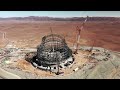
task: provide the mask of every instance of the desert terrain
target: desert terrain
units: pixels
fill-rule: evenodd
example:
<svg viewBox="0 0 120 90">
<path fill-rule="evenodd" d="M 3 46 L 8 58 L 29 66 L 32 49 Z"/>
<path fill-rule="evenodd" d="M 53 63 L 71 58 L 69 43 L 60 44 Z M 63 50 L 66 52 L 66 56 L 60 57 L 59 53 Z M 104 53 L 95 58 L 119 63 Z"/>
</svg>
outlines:
<svg viewBox="0 0 120 90">
<path fill-rule="evenodd" d="M 76 64 L 69 70 L 68 68 L 65 72 L 67 75 L 63 77 L 61 75 L 60 77 L 53 75 L 53 77 L 46 77 L 46 74 L 48 76 L 52 76 L 52 74 L 48 74 L 50 73 L 44 71 L 40 71 L 32 66 L 32 65 L 24 60 L 24 56 L 23 51 L 27 49 L 28 48 L 35 48 L 39 45 L 40 45 L 42 37 L 51 33 L 50 26 L 52 29 L 52 33 L 61 35 L 65 38 L 67 43 L 70 48 L 72 47 L 76 40 L 76 33 L 77 35 L 76 27 L 82 25 L 82 21 L 33 21 L 27 20 L 29 21 L 21 20 L 23 21 L 17 20 L 8 20 L 4 21 L 0 20 L 0 48 L 8 47 L 6 46 L 12 44 L 12 49 L 14 45 L 15 45 L 15 47 L 19 48 L 18 51 L 14 51 L 14 48 L 12 52 L 7 56 L 11 55 L 12 59 L 8 60 L 8 56 L 2 57 L 1 56 L 0 63 L 1 61 L 0 68 L 1 66 L 4 70 L 17 74 L 15 75 L 19 75 L 23 78 L 42 78 L 44 77 L 38 77 L 39 75 L 41 76 L 45 76 L 44 78 L 83 78 L 87 79 L 92 78 L 120 78 L 119 75 L 119 61 L 120 53 L 119 55 L 120 49 L 120 29 L 119 31 L 120 26 L 120 22 L 118 21 L 88 21 L 85 25 L 84 30 L 81 31 L 80 46 L 81 50 L 77 56 L 75 56 L 76 60 L 75 61 Z M 94 62 L 89 62 L 89 58 L 85 58 L 89 55 L 87 54 L 86 53 L 85 57 L 82 57 L 87 50 L 87 45 L 90 49 L 93 45 L 93 47 L 102 47 L 97 49 L 97 51 L 98 49 L 100 54 L 95 56 L 96 58 L 93 59 Z M 84 65 L 82 69 L 75 73 L 71 74 L 69 73 L 74 69 L 80 65 Z M 9 61 L 13 62 L 16 61 L 14 64 L 9 66 L 8 61 L 11 62 Z M 8 75 L 10 73 L 6 73 L 7 78 L 13 78 Z M 6 33 L 5 38 L 3 38 L 3 34 L 1 33 Z M 30 73 L 29 71 L 33 72 L 31 73 L 36 73 L 36 75 L 32 74 L 28 74 Z M 109 51 L 108 52 L 104 52 L 104 48 Z M 107 54 L 111 54 L 109 58 Z M 6 71 L 0 70 L 4 73 Z M 16 63 L 16 67 L 13 67 L 15 64 Z M 105 73 L 104 76 L 101 72 Z M 16 76 L 14 77 L 18 78 L 20 77 Z M 11 49 L 8 49 L 8 51 L 11 50 Z M 118 52 L 113 52 L 113 51 L 117 51 Z M 2 53 L 2 49 L 0 49 L 1 51 Z M 107 57 L 107 61 L 105 60 Z M 86 63 L 85 65 L 82 63 Z M 85 46 L 85 47 L 81 47 L 83 46 Z M 22 72 L 20 71 L 23 70 Z"/>
<path fill-rule="evenodd" d="M 41 40 L 41 38 L 45 35 L 47 35 L 51 33 L 50 28 L 51 26 L 53 33 L 54 33 L 62 35 L 66 40 L 69 46 L 71 47 L 76 40 L 76 35 L 77 31 L 76 30 L 76 26 L 81 26 L 82 22 L 76 21 L 23 21 L 13 20 L 10 20 L 6 21 L 0 21 L 0 31 L 2 32 L 6 32 L 6 38 L 8 38 L 10 42 L 8 43 L 13 43 L 18 47 L 35 47 L 40 44 Z M 120 26 L 120 22 L 116 21 L 111 22 L 105 21 L 88 21 L 85 25 L 84 29 L 81 33 L 81 39 L 80 44 L 83 45 L 92 46 L 94 42 L 94 46 L 101 47 L 111 50 L 118 51 L 120 51 L 120 29 L 119 31 Z M 8 42 L 7 40 L 3 40 L 2 38 L 2 34 L 0 34 L 0 47 L 4 47 Z"/>
</svg>

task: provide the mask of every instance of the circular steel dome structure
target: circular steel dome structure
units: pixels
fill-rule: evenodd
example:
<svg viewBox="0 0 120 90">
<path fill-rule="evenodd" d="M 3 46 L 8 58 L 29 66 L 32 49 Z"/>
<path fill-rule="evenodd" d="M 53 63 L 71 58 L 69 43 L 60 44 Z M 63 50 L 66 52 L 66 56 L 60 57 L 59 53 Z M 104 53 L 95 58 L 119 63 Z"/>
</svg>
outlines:
<svg viewBox="0 0 120 90">
<path fill-rule="evenodd" d="M 37 48 L 37 62 L 42 65 L 44 66 L 53 65 L 57 64 L 58 60 L 60 62 L 64 61 L 70 57 L 72 56 L 72 50 L 70 49 L 69 48 L 66 43 L 64 38 L 62 36 L 55 34 L 51 34 L 46 36 L 45 35 L 42 39 L 42 42 L 41 43 Z"/>
</svg>

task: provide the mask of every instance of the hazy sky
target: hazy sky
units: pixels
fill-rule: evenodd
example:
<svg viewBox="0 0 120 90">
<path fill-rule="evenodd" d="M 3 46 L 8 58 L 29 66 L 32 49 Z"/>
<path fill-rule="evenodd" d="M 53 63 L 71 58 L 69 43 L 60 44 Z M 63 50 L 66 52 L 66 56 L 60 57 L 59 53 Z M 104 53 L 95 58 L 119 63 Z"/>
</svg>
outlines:
<svg viewBox="0 0 120 90">
<path fill-rule="evenodd" d="M 88 15 L 89 16 L 105 16 L 116 17 L 120 17 L 120 11 L 0 11 L 0 17 L 19 17 L 34 16 L 42 16 L 57 17 L 81 17 L 82 16 L 83 17 Z"/>
</svg>

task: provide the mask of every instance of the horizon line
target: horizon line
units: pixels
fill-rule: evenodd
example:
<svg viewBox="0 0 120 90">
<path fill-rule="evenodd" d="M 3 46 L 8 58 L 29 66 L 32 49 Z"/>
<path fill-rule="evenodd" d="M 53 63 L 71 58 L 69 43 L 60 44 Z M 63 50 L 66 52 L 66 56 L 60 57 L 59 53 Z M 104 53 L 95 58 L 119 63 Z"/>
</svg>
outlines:
<svg viewBox="0 0 120 90">
<path fill-rule="evenodd" d="M 80 16 L 68 17 L 64 17 L 60 16 L 62 17 L 58 16 L 60 17 L 48 16 L 11 16 L 9 17 L 0 17 L 1 18 L 9 18 L 22 17 L 22 18 L 29 17 L 44 17 L 57 18 L 75 18 L 75 17 L 79 18 L 84 17 L 88 17 L 86 16 Z M 90 17 L 120 17 L 120 16 L 87 16 Z"/>
</svg>

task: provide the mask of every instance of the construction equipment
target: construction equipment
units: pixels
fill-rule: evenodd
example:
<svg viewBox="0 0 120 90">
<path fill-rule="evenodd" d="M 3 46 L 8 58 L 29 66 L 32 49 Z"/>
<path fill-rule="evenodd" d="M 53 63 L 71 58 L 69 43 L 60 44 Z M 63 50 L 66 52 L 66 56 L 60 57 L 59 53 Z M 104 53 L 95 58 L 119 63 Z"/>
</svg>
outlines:
<svg viewBox="0 0 120 90">
<path fill-rule="evenodd" d="M 6 32 L 0 32 L 2 35 L 2 39 L 5 40 L 6 36 Z"/>
<path fill-rule="evenodd" d="M 76 44 L 74 46 L 75 51 L 72 53 L 77 54 L 79 53 L 77 53 L 79 44 L 80 38 L 80 34 L 81 32 L 84 28 L 85 24 L 88 19 L 88 16 L 87 16 L 84 22 L 83 22 L 81 27 L 78 26 L 76 27 L 77 33 L 76 37 L 77 35 L 76 39 L 77 37 Z"/>
<path fill-rule="evenodd" d="M 93 48 L 95 44 L 95 40 L 94 39 L 92 46 L 89 51 L 90 52 L 92 53 Z"/>
</svg>

